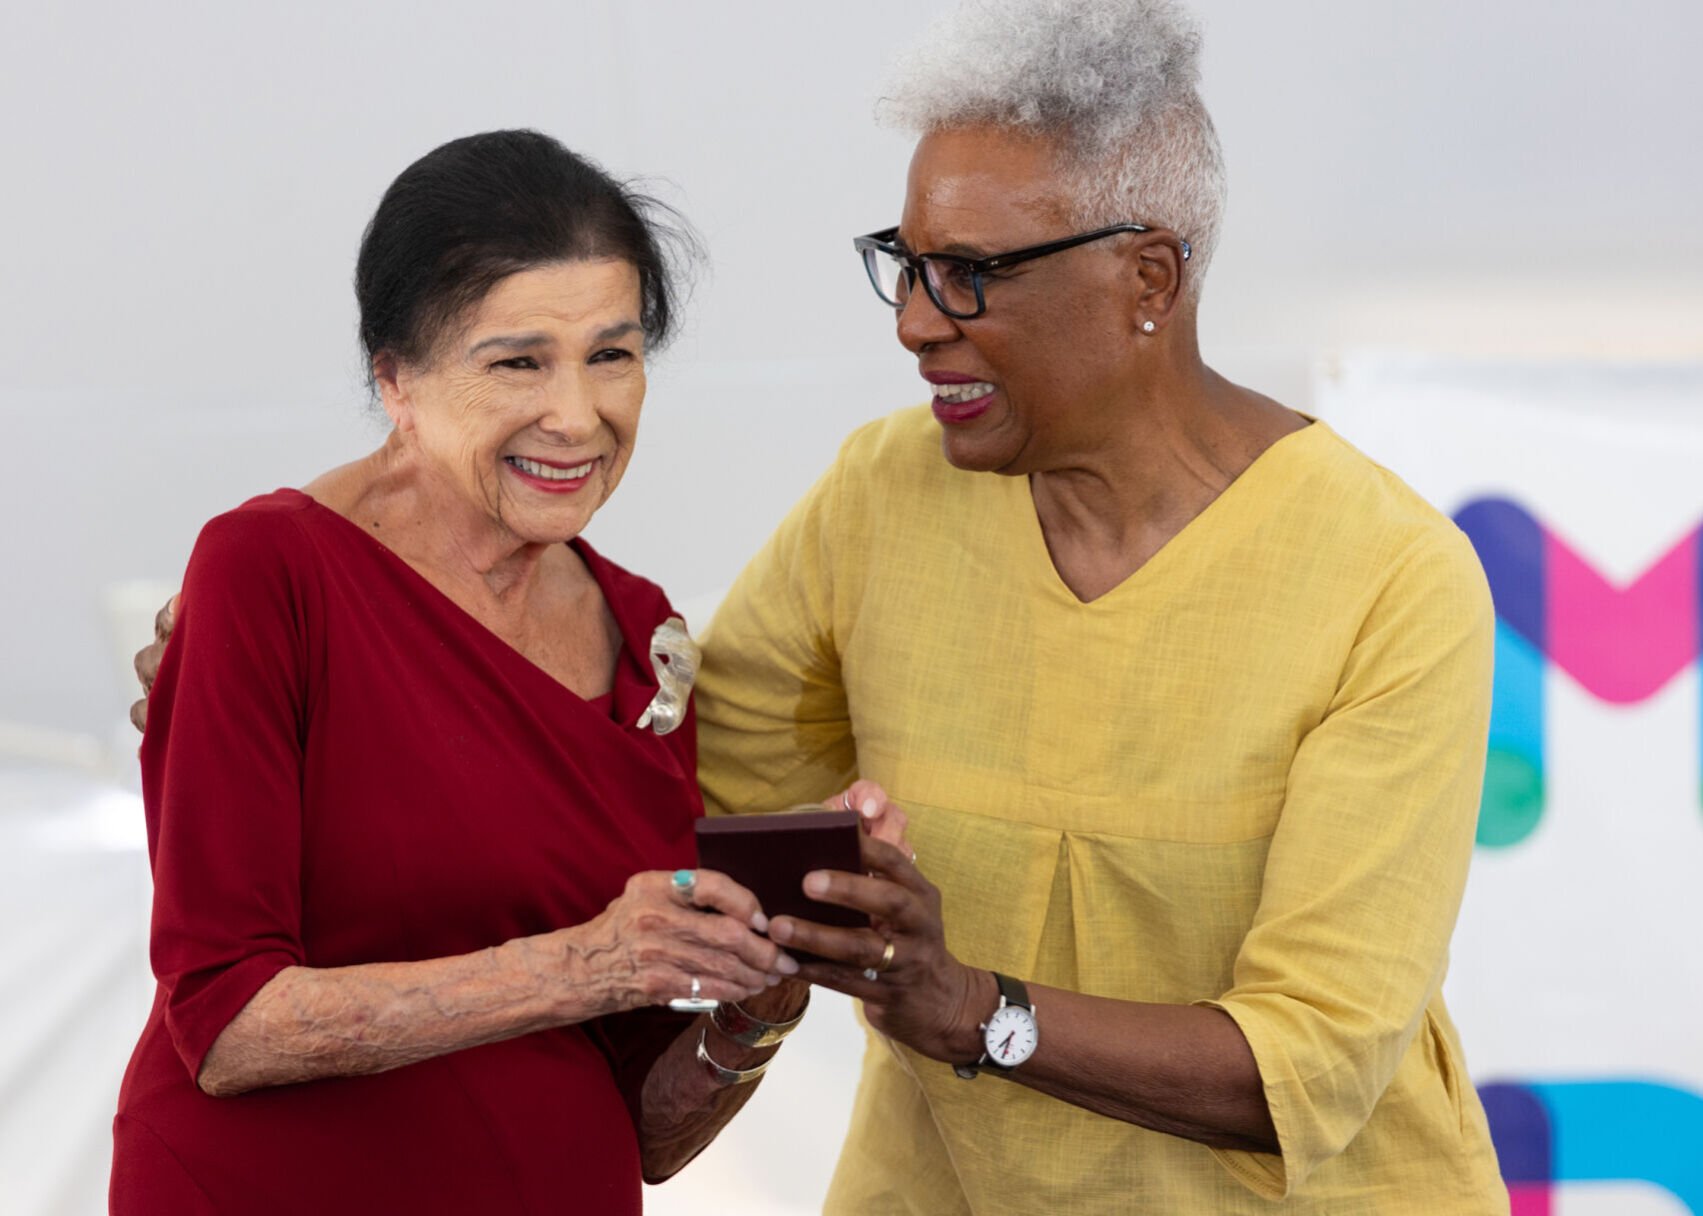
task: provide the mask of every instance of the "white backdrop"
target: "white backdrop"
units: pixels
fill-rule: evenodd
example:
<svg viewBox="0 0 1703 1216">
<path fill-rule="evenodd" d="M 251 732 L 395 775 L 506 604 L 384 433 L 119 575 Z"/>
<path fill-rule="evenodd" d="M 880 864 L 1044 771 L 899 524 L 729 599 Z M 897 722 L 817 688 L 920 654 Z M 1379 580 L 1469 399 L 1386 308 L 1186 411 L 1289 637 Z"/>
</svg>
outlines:
<svg viewBox="0 0 1703 1216">
<path fill-rule="evenodd" d="M 908 143 L 870 123 L 875 81 L 891 47 L 913 36 L 942 0 L 871 0 L 858 6 L 629 0 L 508 4 L 105 3 L 0 8 L 0 540 L 11 593 L 0 598 L 0 756 L 20 773 L 0 809 L 17 841 L 37 838 L 30 824 L 129 780 L 122 657 L 140 638 L 110 636 L 102 591 L 127 579 L 175 580 L 201 521 L 258 491 L 300 482 L 378 442 L 359 388 L 349 276 L 360 230 L 387 181 L 415 156 L 449 137 L 501 125 L 538 125 L 622 173 L 648 174 L 699 225 L 712 255 L 681 342 L 656 371 L 638 456 L 624 488 L 591 531 L 602 548 L 691 601 L 724 585 L 855 423 L 921 396 L 849 249 L 849 238 L 895 218 Z M 1227 234 L 1206 292 L 1202 342 L 1219 370 L 1307 409 L 1315 360 L 1355 347 L 1635 360 L 1703 355 L 1703 84 L 1695 68 L 1703 10 L 1691 0 L 1626 0 L 1609 15 L 1584 1 L 1296 0 L 1278 6 L 1196 0 L 1207 29 L 1204 92 L 1226 143 L 1232 194 Z M 844 1115 L 845 1015 L 817 1016 L 821 1047 L 788 1049 L 803 1090 L 766 1092 L 727 1141 L 655 1199 L 724 1210 L 747 1200 L 727 1179 L 749 1175 L 756 1210 L 811 1210 Z M 32 944 L 44 924 L 76 925 L 91 896 L 69 881 L 38 884 L 0 930 L 0 958 L 20 960 L 0 1015 L 42 1025 L 37 991 L 65 967 Z M 22 1089 L 0 1068 L 0 1188 L 48 1168 L 40 1156 L 6 1153 L 9 1129 L 44 1124 L 59 1085 Z M 47 755 L 90 775 L 66 782 L 26 767 Z M 104 1061 L 64 1028 L 55 1045 Z"/>
</svg>

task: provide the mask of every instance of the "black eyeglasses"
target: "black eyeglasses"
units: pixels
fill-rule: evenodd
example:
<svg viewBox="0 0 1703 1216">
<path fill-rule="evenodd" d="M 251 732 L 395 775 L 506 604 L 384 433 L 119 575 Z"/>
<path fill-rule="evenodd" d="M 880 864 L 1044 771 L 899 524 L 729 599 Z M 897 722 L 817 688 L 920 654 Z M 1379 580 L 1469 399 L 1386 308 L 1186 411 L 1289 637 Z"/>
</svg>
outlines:
<svg viewBox="0 0 1703 1216">
<path fill-rule="evenodd" d="M 913 254 L 897 243 L 897 226 L 854 238 L 854 248 L 860 252 L 871 283 L 880 299 L 893 308 L 903 308 L 920 274 L 929 298 L 942 313 L 957 319 L 972 319 L 986 312 L 983 277 L 986 272 L 1015 265 L 1121 233 L 1145 233 L 1153 230 L 1140 224 L 1124 223 L 1042 244 L 980 258 L 940 253 Z M 1185 240 L 1180 242 L 1185 261 L 1192 256 L 1191 245 Z"/>
</svg>

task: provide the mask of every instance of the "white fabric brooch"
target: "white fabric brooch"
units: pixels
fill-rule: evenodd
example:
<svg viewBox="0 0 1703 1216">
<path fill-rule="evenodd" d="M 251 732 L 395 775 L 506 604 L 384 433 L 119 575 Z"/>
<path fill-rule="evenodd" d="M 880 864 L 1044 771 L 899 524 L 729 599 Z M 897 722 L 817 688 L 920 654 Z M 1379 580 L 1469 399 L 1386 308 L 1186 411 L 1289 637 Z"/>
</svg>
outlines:
<svg viewBox="0 0 1703 1216">
<path fill-rule="evenodd" d="M 686 632 L 684 621 L 679 616 L 671 616 L 654 630 L 650 645 L 650 658 L 660 688 L 636 723 L 637 728 L 651 727 L 660 737 L 677 729 L 685 719 L 687 704 L 698 670 L 702 651 Z"/>
</svg>

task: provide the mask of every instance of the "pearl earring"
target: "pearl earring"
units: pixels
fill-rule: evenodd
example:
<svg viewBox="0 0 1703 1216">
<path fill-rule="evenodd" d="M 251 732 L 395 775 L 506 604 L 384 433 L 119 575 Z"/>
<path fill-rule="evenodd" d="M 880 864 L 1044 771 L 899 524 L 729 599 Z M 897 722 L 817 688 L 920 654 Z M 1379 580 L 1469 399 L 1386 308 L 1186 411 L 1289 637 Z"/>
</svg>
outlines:
<svg viewBox="0 0 1703 1216">
<path fill-rule="evenodd" d="M 1143 333 L 1151 335 L 1156 329 L 1155 323 L 1151 320 L 1143 321 L 1141 328 Z"/>
</svg>

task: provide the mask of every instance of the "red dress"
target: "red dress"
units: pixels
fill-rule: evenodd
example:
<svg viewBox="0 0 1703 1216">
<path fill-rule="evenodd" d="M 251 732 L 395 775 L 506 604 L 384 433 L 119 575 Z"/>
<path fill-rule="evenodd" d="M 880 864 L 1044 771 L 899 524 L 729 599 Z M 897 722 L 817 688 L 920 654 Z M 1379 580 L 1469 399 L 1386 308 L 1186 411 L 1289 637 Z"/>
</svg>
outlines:
<svg viewBox="0 0 1703 1216">
<path fill-rule="evenodd" d="M 687 1021 L 660 1009 L 629 1013 L 458 1052 L 372 1076 L 329 1079 L 213 1099 L 193 1084 L 203 1057 L 226 1024 L 279 969 L 441 958 L 586 921 L 601 912 L 633 872 L 694 864 L 692 821 L 703 812 L 695 776 L 695 719 L 664 738 L 633 725 L 657 690 L 648 659 L 651 631 L 671 613 L 662 591 L 572 541 L 598 582 L 624 637 L 611 701 L 585 702 L 495 636 L 359 527 L 294 490 L 257 498 L 205 527 L 187 570 L 182 610 L 152 697 L 141 759 L 155 890 L 151 943 L 159 993 L 124 1080 L 115 1121 L 111 1202 L 114 1213 L 628 1213 L 640 1211 L 640 1163 L 630 1109 L 650 1064 Z"/>
</svg>

